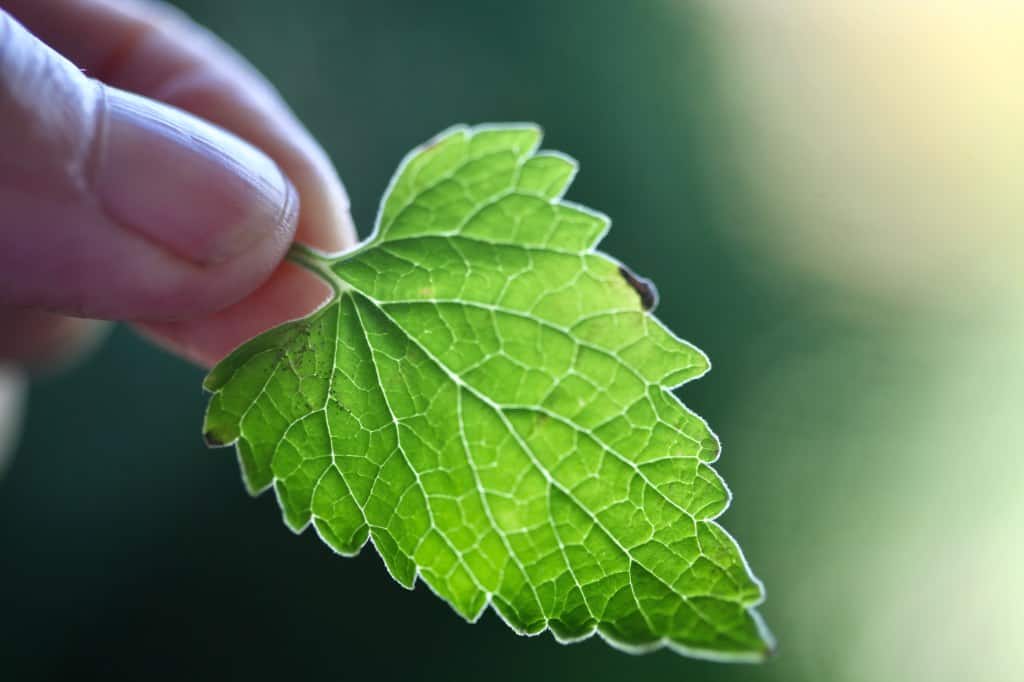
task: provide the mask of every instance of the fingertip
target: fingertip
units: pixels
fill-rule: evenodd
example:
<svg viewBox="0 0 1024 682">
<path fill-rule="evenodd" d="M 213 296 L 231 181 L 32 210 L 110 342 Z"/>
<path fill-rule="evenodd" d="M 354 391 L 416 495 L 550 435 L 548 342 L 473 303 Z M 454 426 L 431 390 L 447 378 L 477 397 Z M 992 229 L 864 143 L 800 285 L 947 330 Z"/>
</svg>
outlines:
<svg viewBox="0 0 1024 682">
<path fill-rule="evenodd" d="M 0 101 L 5 126 L 0 127 L 0 201 L 4 208 L 0 221 L 0 303 L 44 309 L 75 316 L 111 319 L 167 319 L 209 314 L 241 300 L 266 280 L 283 258 L 295 234 L 299 210 L 298 194 L 274 160 L 234 135 L 176 108 L 91 81 L 69 63 L 0 11 L 5 41 L 0 50 L 0 81 L 9 85 Z"/>
<path fill-rule="evenodd" d="M 298 193 L 271 158 L 231 134 L 172 107 L 116 89 L 100 87 L 103 93 L 92 167 L 94 191 L 105 211 L 115 222 L 144 236 L 181 258 L 201 266 L 217 265 L 240 255 L 266 239 L 291 241 L 298 215 Z"/>
</svg>

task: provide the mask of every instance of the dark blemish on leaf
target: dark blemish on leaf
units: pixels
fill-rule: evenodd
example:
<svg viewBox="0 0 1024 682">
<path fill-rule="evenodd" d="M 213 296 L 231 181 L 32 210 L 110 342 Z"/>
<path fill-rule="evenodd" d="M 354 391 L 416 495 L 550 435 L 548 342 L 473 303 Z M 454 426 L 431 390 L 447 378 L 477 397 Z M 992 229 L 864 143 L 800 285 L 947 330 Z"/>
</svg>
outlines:
<svg viewBox="0 0 1024 682">
<path fill-rule="evenodd" d="M 211 431 L 203 433 L 204 441 L 208 447 L 220 447 L 225 445 L 225 443 Z"/>
<path fill-rule="evenodd" d="M 655 285 L 648 279 L 638 276 L 625 266 L 619 265 L 619 273 L 631 288 L 638 294 L 642 306 L 645 311 L 650 311 L 657 305 L 658 299 L 658 294 Z"/>
</svg>

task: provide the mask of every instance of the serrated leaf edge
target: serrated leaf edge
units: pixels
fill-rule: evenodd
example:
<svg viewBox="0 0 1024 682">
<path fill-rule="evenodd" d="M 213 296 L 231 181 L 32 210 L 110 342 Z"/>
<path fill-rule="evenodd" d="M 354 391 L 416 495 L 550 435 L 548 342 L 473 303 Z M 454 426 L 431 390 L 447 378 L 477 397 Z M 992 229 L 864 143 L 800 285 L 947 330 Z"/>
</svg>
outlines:
<svg viewBox="0 0 1024 682">
<path fill-rule="evenodd" d="M 741 546 L 729 532 L 716 521 L 731 506 L 733 494 L 724 478 L 718 475 L 726 494 L 726 501 L 718 513 L 702 521 L 711 524 L 732 542 L 747 574 L 759 589 L 760 597 L 745 609 L 751 617 L 765 646 L 762 652 L 727 652 L 686 646 L 665 637 L 643 645 L 637 645 L 619 640 L 596 624 L 588 631 L 576 637 L 562 637 L 546 622 L 544 627 L 534 632 L 522 630 L 508 620 L 494 604 L 492 591 L 483 590 L 486 596 L 479 610 L 470 616 L 464 616 L 422 577 L 419 566 L 415 565 L 413 576 L 408 585 L 396 576 L 386 562 L 382 561 L 389 576 L 403 588 L 413 591 L 417 583 L 421 583 L 467 623 L 475 624 L 489 607 L 510 630 L 520 636 L 533 637 L 550 631 L 554 640 L 564 645 L 585 641 L 596 634 L 614 649 L 634 655 L 649 653 L 664 648 L 691 658 L 724 663 L 759 663 L 775 653 L 776 641 L 757 608 L 765 601 L 767 593 L 763 583 L 753 572 Z M 328 252 L 304 245 L 296 245 L 319 260 L 332 261 L 346 260 L 375 245 L 380 235 L 383 210 L 387 200 L 409 163 L 419 155 L 453 134 L 493 130 L 529 129 L 538 131 L 538 140 L 525 154 L 535 156 L 541 154 L 560 158 L 572 165 L 572 172 L 561 191 L 546 200 L 553 205 L 564 205 L 602 220 L 605 227 L 582 254 L 599 254 L 620 267 L 627 268 L 621 261 L 597 248 L 611 228 L 611 218 L 604 213 L 562 198 L 580 169 L 576 159 L 560 151 L 539 149 L 543 133 L 542 126 L 527 122 L 481 124 L 473 126 L 462 123 L 451 126 L 410 150 L 399 163 L 380 199 L 373 229 L 367 237 L 352 247 L 335 252 Z M 244 464 L 238 442 L 240 437 L 221 444 L 207 443 L 212 448 L 234 447 L 245 490 L 254 498 L 273 488 L 284 525 L 296 535 L 303 534 L 310 525 L 319 538 L 333 553 L 346 558 L 357 557 L 368 542 L 378 556 L 382 556 L 370 532 L 361 547 L 350 553 L 337 550 L 323 535 L 311 518 L 298 527 L 290 523 L 284 511 L 284 504 L 274 483 L 279 479 L 275 475 L 267 485 L 257 489 L 251 487 L 244 474 Z M 721 457 L 721 440 L 702 416 L 687 409 L 673 391 L 706 375 L 712 368 L 711 360 L 699 347 L 682 338 L 651 313 L 649 318 L 674 339 L 694 349 L 705 362 L 705 370 L 674 385 L 660 387 L 690 414 L 702 422 L 719 446 L 713 458 L 703 461 L 710 466 Z M 308 318 L 330 305 L 337 304 L 349 291 L 339 289 L 334 281 L 327 281 L 333 290 L 333 294 L 305 316 L 282 322 L 279 326 Z M 378 301 L 364 292 L 359 293 L 377 306 Z M 447 370 L 441 362 L 428 353 L 435 364 Z M 326 278 L 325 273 L 309 268 L 317 275 Z M 214 393 L 207 387 L 204 383 L 204 391 Z"/>
</svg>

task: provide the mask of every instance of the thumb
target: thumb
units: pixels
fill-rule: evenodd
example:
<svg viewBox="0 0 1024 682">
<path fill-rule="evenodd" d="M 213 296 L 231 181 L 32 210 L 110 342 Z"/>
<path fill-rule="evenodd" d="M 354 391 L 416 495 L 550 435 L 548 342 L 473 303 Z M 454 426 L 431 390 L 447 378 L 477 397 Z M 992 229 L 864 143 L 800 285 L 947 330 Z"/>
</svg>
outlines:
<svg viewBox="0 0 1024 682">
<path fill-rule="evenodd" d="M 66 314 L 111 319 L 180 319 L 214 311 L 240 300 L 268 277 L 285 253 L 294 233 L 298 207 L 297 194 L 274 163 L 259 151 L 226 132 L 174 108 L 102 84 L 87 77 L 0 10 L 0 304 L 39 307 Z"/>
</svg>

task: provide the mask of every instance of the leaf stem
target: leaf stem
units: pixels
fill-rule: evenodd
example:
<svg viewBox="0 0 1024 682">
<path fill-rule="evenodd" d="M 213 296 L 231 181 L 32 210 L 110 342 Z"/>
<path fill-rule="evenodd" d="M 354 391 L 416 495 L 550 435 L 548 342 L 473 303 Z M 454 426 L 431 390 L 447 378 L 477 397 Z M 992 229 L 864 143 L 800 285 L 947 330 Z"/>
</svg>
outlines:
<svg viewBox="0 0 1024 682">
<path fill-rule="evenodd" d="M 301 266 L 319 276 L 329 284 L 338 296 L 353 288 L 336 274 L 331 266 L 336 260 L 312 248 L 294 241 L 287 254 L 287 259 Z"/>
</svg>

